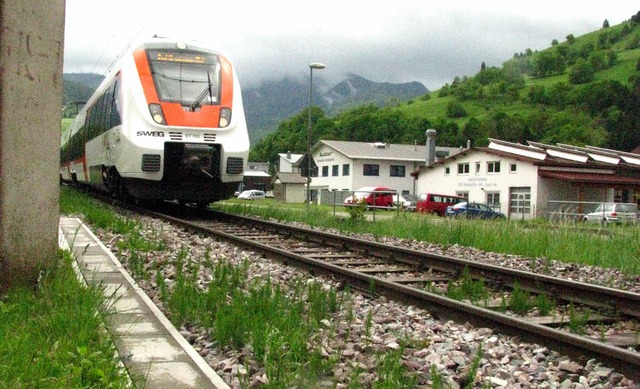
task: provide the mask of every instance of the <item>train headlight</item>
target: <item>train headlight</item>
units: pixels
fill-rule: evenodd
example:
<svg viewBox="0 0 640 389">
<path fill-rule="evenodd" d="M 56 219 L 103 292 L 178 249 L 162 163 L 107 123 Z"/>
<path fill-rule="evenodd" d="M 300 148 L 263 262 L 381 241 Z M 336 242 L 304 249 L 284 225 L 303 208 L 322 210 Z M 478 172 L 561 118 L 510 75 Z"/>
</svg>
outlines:
<svg viewBox="0 0 640 389">
<path fill-rule="evenodd" d="M 149 108 L 151 115 L 153 119 L 156 123 L 166 125 L 166 123 L 161 106 L 158 104 L 149 104 Z"/>
<path fill-rule="evenodd" d="M 219 127 L 222 128 L 226 127 L 230 124 L 231 116 L 231 109 L 229 108 L 221 108 L 220 112 Z"/>
</svg>

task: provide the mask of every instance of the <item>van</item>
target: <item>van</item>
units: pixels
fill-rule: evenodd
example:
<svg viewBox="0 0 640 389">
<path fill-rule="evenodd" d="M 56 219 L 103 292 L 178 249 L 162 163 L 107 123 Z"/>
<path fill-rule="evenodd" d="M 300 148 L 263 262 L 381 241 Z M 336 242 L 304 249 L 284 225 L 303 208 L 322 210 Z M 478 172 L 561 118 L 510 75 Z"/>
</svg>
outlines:
<svg viewBox="0 0 640 389">
<path fill-rule="evenodd" d="M 257 199 L 263 199 L 267 196 L 265 196 L 265 192 L 261 190 L 245 190 L 247 191 L 243 191 L 239 196 L 238 194 L 238 199 L 252 200 Z"/>
<path fill-rule="evenodd" d="M 416 212 L 428 213 L 440 216 L 444 216 L 447 207 L 452 206 L 458 203 L 468 201 L 465 197 L 454 195 L 449 195 L 428 193 L 424 193 L 420 195 L 416 204 Z"/>
<path fill-rule="evenodd" d="M 367 187 L 362 187 L 355 191 L 353 195 L 348 197 L 344 200 L 344 205 L 349 206 L 354 205 L 360 202 L 366 202 L 367 207 L 384 207 L 389 208 L 393 207 L 393 195 L 397 192 L 390 187 L 382 186 L 369 186 Z"/>
</svg>

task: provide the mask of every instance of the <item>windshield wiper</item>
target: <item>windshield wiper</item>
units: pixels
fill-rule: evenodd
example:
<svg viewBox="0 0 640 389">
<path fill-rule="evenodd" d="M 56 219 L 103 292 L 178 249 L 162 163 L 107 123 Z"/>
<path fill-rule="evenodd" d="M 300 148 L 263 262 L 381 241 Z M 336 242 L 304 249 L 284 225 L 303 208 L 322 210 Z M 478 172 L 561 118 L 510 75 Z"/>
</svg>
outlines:
<svg viewBox="0 0 640 389">
<path fill-rule="evenodd" d="M 196 108 L 200 107 L 203 100 L 207 95 L 208 94 L 211 100 L 213 100 L 212 91 L 212 86 L 210 78 L 210 73 L 211 72 L 207 71 L 207 85 L 205 88 L 191 105 L 190 108 L 193 113 L 196 109 Z"/>
</svg>

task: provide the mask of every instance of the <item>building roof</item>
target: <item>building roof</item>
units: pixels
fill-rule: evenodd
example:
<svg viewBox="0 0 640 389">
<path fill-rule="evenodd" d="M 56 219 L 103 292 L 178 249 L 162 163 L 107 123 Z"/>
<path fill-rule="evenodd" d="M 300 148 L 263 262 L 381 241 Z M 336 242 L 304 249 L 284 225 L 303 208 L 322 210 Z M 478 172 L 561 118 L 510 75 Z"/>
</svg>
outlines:
<svg viewBox="0 0 640 389">
<path fill-rule="evenodd" d="M 299 172 L 295 173 L 281 172 L 277 172 L 274 178 L 274 181 L 277 180 L 284 184 L 304 184 L 308 181 L 306 177 L 302 177 L 300 173 Z"/>
<path fill-rule="evenodd" d="M 280 158 L 285 160 L 292 164 L 294 164 L 300 160 L 304 155 L 305 154 L 280 153 L 278 154 Z"/>
<path fill-rule="evenodd" d="M 582 184 L 592 186 L 602 185 L 605 186 L 614 186 L 618 187 L 623 186 L 634 188 L 640 188 L 640 180 L 631 177 L 621 176 L 613 174 L 582 173 L 578 172 L 565 172 L 540 170 L 538 174 L 542 177 L 558 179 L 580 185 Z"/>
<path fill-rule="evenodd" d="M 247 170 L 245 171 L 244 172 L 244 176 L 259 177 L 270 177 L 270 174 L 261 170 Z"/>
<path fill-rule="evenodd" d="M 326 140 L 321 140 L 314 145 L 313 149 L 318 149 L 322 144 L 332 148 L 351 159 L 366 159 L 419 162 L 425 162 L 427 154 L 427 149 L 426 145 L 387 144 L 379 142 L 371 143 L 361 142 Z M 450 147 L 442 147 L 436 146 L 436 155 L 440 157 L 446 157 L 460 152 L 462 148 Z"/>
<path fill-rule="evenodd" d="M 490 143 L 488 147 L 480 147 L 464 150 L 457 154 L 420 168 L 411 174 L 415 177 L 422 171 L 444 164 L 473 152 L 482 152 L 502 157 L 507 157 L 541 166 L 550 167 L 612 169 L 640 172 L 640 155 L 637 154 L 590 146 L 581 147 L 563 144 L 551 145 L 529 141 L 526 145 L 489 138 Z"/>
</svg>

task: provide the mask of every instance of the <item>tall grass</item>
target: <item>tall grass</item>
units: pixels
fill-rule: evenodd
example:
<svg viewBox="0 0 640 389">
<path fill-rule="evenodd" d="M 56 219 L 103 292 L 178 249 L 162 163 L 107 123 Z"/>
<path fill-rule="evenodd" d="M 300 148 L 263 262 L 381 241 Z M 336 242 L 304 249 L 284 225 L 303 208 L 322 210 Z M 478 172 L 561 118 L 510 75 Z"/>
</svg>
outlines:
<svg viewBox="0 0 640 389">
<path fill-rule="evenodd" d="M 78 216 L 88 223 L 95 227 L 105 229 L 109 229 L 116 233 L 127 233 L 135 230 L 136 226 L 134 221 L 128 218 L 117 215 L 105 205 L 74 189 L 62 186 L 60 196 L 60 213 L 72 216 Z"/>
<path fill-rule="evenodd" d="M 69 252 L 59 251 L 59 257 L 41 278 L 35 290 L 25 289 L 11 290 L 0 302 L 0 388 L 126 388 L 131 387 L 125 370 L 119 368 L 111 338 L 102 325 L 102 317 L 109 313 L 102 304 L 104 300 L 101 287 L 97 286 L 84 287 L 79 283 L 71 266 L 72 256 Z"/>
<path fill-rule="evenodd" d="M 439 218 L 428 215 L 382 211 L 376 211 L 376 221 L 349 222 L 349 216 L 344 211 L 335 216 L 331 207 L 323 206 L 312 206 L 308 212 L 302 212 L 295 206 L 290 207 L 271 201 L 248 204 L 240 204 L 232 202 L 214 204 L 216 208 L 233 213 L 307 223 L 311 225 L 337 229 L 343 232 L 372 234 L 376 237 L 390 236 L 434 243 L 446 246 L 457 245 L 472 247 L 487 251 L 502 253 L 610 268 L 615 268 L 629 275 L 640 275 L 640 226 L 611 226 L 593 229 L 571 224 L 558 225 L 542 220 L 522 221 L 474 220 Z"/>
</svg>

